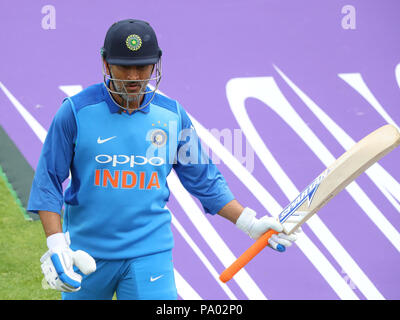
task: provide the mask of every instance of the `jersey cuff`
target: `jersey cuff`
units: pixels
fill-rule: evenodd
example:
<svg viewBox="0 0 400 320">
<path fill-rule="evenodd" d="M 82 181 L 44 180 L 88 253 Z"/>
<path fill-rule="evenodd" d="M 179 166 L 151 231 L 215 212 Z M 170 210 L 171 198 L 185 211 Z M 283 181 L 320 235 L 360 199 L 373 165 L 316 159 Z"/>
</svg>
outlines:
<svg viewBox="0 0 400 320">
<path fill-rule="evenodd" d="M 226 188 L 226 191 L 222 194 L 217 197 L 207 199 L 207 202 L 202 203 L 204 209 L 206 213 L 213 215 L 217 214 L 226 204 L 235 199 L 234 195 L 232 193 L 229 189 L 230 188 Z"/>
</svg>

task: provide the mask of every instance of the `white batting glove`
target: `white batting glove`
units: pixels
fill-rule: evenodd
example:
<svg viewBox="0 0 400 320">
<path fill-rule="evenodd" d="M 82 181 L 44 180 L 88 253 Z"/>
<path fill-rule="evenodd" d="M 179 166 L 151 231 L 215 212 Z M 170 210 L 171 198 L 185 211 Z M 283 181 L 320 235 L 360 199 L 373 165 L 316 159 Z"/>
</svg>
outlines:
<svg viewBox="0 0 400 320">
<path fill-rule="evenodd" d="M 81 286 L 82 276 L 73 270 L 73 266 L 76 265 L 86 276 L 96 270 L 96 264 L 94 259 L 87 253 L 81 250 L 74 251 L 70 249 L 69 245 L 70 245 L 69 233 L 57 233 L 47 237 L 47 245 L 49 249 L 40 259 L 42 271 L 44 275 L 44 281 L 42 281 L 43 286 L 45 289 L 49 288 L 65 292 L 74 292 L 80 290 Z"/>
<path fill-rule="evenodd" d="M 256 212 L 250 208 L 246 207 L 241 214 L 236 222 L 236 226 L 250 236 L 252 239 L 257 240 L 259 237 L 270 229 L 277 231 L 278 233 L 271 236 L 268 246 L 276 250 L 281 252 L 285 251 L 285 248 L 291 246 L 293 242 L 298 238 L 294 234 L 288 235 L 282 233 L 283 229 L 282 225 L 276 219 L 271 217 L 265 216 L 259 219 L 256 218 Z"/>
</svg>

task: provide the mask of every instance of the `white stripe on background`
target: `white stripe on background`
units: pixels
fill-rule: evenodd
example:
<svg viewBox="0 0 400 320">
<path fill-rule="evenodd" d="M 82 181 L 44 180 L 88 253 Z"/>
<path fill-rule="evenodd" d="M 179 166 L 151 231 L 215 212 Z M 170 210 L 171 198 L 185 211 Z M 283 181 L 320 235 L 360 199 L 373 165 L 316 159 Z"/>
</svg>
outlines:
<svg viewBox="0 0 400 320">
<path fill-rule="evenodd" d="M 198 247 L 190 236 L 179 222 L 177 218 L 173 215 L 170 210 L 172 218 L 172 223 L 178 231 L 194 252 L 199 258 L 211 274 L 216 281 L 221 287 L 227 295 L 231 300 L 237 300 L 236 296 L 233 293 L 227 285 L 219 280 L 219 275 L 218 273 L 207 258 L 203 253 L 199 247 Z M 168 184 L 170 181 L 168 179 Z"/>
<path fill-rule="evenodd" d="M 395 208 L 400 213 L 400 184 L 383 168 L 378 163 L 366 171 L 366 173 Z M 381 115 L 384 120 L 400 129 L 398 124 L 393 120 L 371 92 L 359 73 L 342 73 L 337 75 L 341 78 L 353 88 Z M 321 122 L 326 123 L 325 125 L 329 131 L 333 134 L 344 147 L 348 149 L 348 145 L 354 142 L 350 137 L 346 136 L 343 130 L 339 127 L 326 115 L 321 111 L 314 107 L 312 100 L 308 108 L 316 110 L 314 112 Z M 398 64 L 395 71 L 397 80 L 400 81 L 400 64 Z M 395 246 L 397 249 L 400 244 L 397 241 Z"/>
<path fill-rule="evenodd" d="M 177 270 L 178 269 L 174 268 L 175 281 L 177 289 L 178 295 L 184 300 L 203 300 L 200 296 L 190 285 L 181 275 Z"/>
<path fill-rule="evenodd" d="M 337 75 L 347 83 L 361 95 L 387 122 L 387 123 L 392 124 L 398 128 L 400 128 L 385 110 L 372 93 L 362 78 L 361 74 L 357 73 L 340 73 Z"/>
<path fill-rule="evenodd" d="M 35 118 L 25 109 L 22 105 L 11 93 L 3 84 L 4 83 L 0 82 L 0 87 L 16 109 L 27 123 L 32 130 L 42 143 L 44 143 L 47 133 L 47 132 Z"/>
<path fill-rule="evenodd" d="M 61 90 L 70 97 L 82 91 L 83 87 L 80 85 L 60 85 L 59 88 Z"/>
<path fill-rule="evenodd" d="M 397 83 L 400 89 L 400 63 L 396 65 L 395 70 L 395 76 Z"/>
<path fill-rule="evenodd" d="M 399 252 L 400 250 L 400 234 L 376 206 L 368 197 L 364 191 L 359 187 L 357 183 L 352 183 L 347 189 L 350 194 L 384 235 Z M 284 74 L 279 68 L 275 67 L 277 71 L 298 96 L 342 146 L 346 150 L 352 147 L 356 142 L 337 124 L 313 101 Z M 396 200 L 400 202 L 400 185 L 378 162 L 364 172 L 379 189 L 396 209 L 400 212 L 400 208 Z M 366 92 L 367 87 L 356 83 L 362 81 L 359 75 L 354 77 L 342 74 L 342 78 L 346 78 L 348 82 L 352 83 L 355 88 L 361 88 L 360 94 L 366 97 L 374 97 Z M 384 109 L 380 106 L 376 100 L 369 98 L 367 100 L 374 104 L 376 109 L 385 119 L 390 121 L 391 124 L 396 125 Z"/>
<path fill-rule="evenodd" d="M 256 78 L 241 78 L 231 79 L 227 85 L 227 94 L 231 109 L 244 133 L 263 164 L 290 201 L 298 195 L 299 191 L 280 166 L 259 135 L 252 123 L 246 111 L 244 102 L 246 98 L 252 97 L 258 99 L 277 113 L 304 141 L 310 148 L 323 162 L 327 167 L 336 160 L 332 155 L 291 106 L 279 89 L 272 77 L 258 77 Z M 315 234 L 329 251 L 342 268 L 356 284 L 362 293 L 369 299 L 382 299 L 383 297 L 361 269 L 340 243 L 316 214 L 307 223 Z"/>
</svg>

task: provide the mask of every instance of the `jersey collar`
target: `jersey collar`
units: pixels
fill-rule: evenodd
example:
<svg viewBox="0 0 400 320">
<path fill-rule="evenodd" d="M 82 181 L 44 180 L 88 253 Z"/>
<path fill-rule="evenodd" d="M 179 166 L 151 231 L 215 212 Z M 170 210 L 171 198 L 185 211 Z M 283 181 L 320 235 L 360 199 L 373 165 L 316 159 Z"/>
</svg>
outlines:
<svg viewBox="0 0 400 320">
<path fill-rule="evenodd" d="M 124 111 L 123 110 L 119 105 L 114 99 L 111 94 L 106 88 L 104 82 L 103 85 L 103 90 L 105 101 L 106 101 L 111 113 L 115 113 L 120 112 L 120 110 Z M 139 111 L 144 113 L 148 113 L 150 110 L 150 104 L 147 105 L 147 106 L 139 110 L 135 110 L 135 111 L 131 113 L 131 115 Z M 152 95 L 150 94 L 145 94 L 141 105 L 147 104 L 149 100 L 150 100 Z M 148 87 L 147 86 L 145 92 L 148 92 L 152 90 Z M 107 87 L 109 84 L 109 80 L 107 80 Z"/>
</svg>

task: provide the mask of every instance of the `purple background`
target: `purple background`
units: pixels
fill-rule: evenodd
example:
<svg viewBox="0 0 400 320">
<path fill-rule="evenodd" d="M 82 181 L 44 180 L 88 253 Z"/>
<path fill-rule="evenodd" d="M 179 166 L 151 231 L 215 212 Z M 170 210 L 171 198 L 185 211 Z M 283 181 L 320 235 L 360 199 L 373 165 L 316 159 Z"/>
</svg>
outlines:
<svg viewBox="0 0 400 320">
<path fill-rule="evenodd" d="M 386 122 L 360 94 L 339 77 L 339 73 L 360 73 L 369 89 L 396 124 L 400 123 L 399 99 L 400 89 L 395 76 L 395 68 L 400 62 L 400 3 L 396 1 L 235 1 L 229 0 L 196 2 L 179 0 L 167 1 L 25 1 L 1 1 L 0 6 L 0 38 L 1 44 L 0 81 L 46 130 L 66 94 L 57 87 L 61 85 L 80 85 L 84 87 L 102 81 L 100 51 L 106 31 L 113 22 L 127 18 L 137 18 L 149 21 L 157 32 L 160 46 L 163 50 L 163 79 L 160 86 L 162 92 L 178 100 L 196 120 L 208 129 L 241 128 L 229 107 L 225 87 L 230 78 L 273 77 L 283 94 L 296 111 L 334 156 L 338 157 L 344 152 L 343 148 L 276 71 L 274 65 L 280 69 L 351 137 L 356 141 Z M 385 299 L 400 299 L 399 252 L 368 217 L 347 192 L 342 192 L 318 215 Z M 295 245 L 282 254 L 266 249 L 246 267 L 247 272 L 268 299 L 337 299 L 341 298 L 299 248 Z M 262 102 L 255 99 L 247 99 L 246 109 L 256 129 L 280 165 L 296 186 L 300 190 L 326 167 L 283 120 Z M 202 299 L 230 299 L 177 230 L 173 227 L 176 245 L 174 250 L 175 268 Z M 42 144 L 4 93 L 0 92 L 0 123 L 32 166 L 36 168 Z M 222 272 L 225 267 L 204 240 L 207 235 L 198 232 L 176 200 L 174 194 L 168 206 L 217 271 Z M 205 216 L 235 255 L 239 255 L 253 242 L 224 218 Z M 364 173 L 357 182 L 396 230 L 400 230 L 400 212 L 393 207 Z M 256 210 L 259 217 L 268 213 L 246 186 L 222 162 L 219 167 L 240 202 Z M 283 208 L 289 200 L 255 155 L 253 175 Z M 306 224 L 303 231 L 321 251 L 359 299 L 366 299 L 366 293 L 355 286 L 347 274 Z M 400 175 L 400 152 L 398 148 L 379 162 L 398 182 Z M 56 10 L 56 30 L 42 29 L 42 6 L 52 4 Z M 356 11 L 356 30 L 342 28 L 342 6 L 352 4 Z M 238 299 L 249 299 L 242 287 L 232 279 L 227 285 Z M 180 291 L 180 298 L 188 297 L 186 292 Z"/>
</svg>

